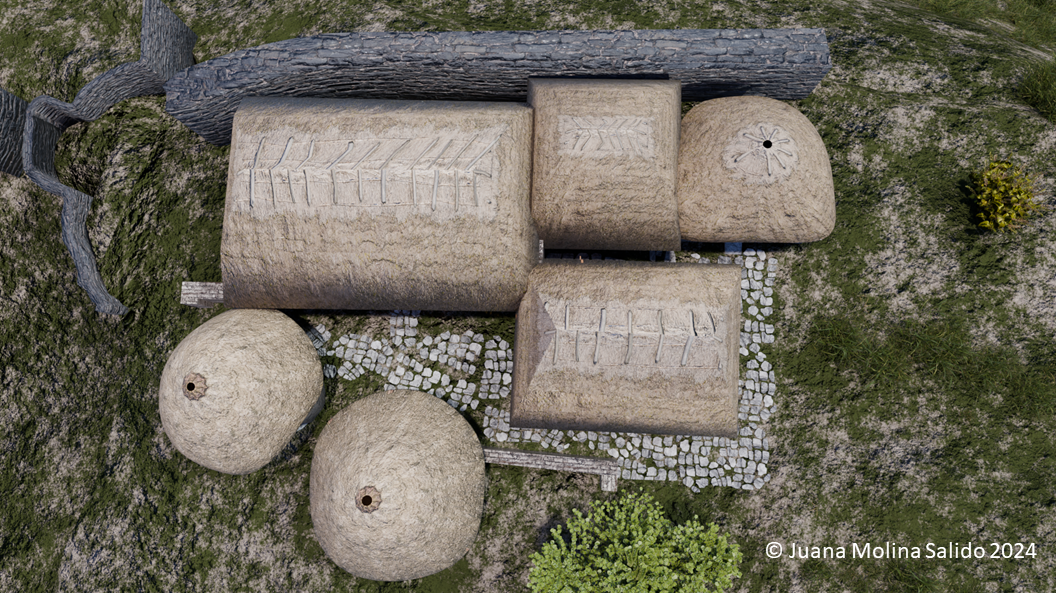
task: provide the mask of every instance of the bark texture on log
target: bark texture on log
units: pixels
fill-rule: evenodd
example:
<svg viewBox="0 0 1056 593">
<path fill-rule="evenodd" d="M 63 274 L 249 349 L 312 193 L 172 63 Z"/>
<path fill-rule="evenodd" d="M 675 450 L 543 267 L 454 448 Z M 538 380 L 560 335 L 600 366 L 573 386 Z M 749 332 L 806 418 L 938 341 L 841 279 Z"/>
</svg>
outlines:
<svg viewBox="0 0 1056 593">
<path fill-rule="evenodd" d="M 57 177 L 54 162 L 58 139 L 69 126 L 79 122 L 95 120 L 119 101 L 138 96 L 164 94 L 164 82 L 177 71 L 193 65 L 192 48 L 198 38 L 173 12 L 158 0 L 144 0 L 140 60 L 119 65 L 96 78 L 79 91 L 72 104 L 45 95 L 35 98 L 26 109 L 21 146 L 22 167 L 29 178 L 44 190 L 63 198 L 62 225 L 62 238 L 76 266 L 78 284 L 86 291 L 99 313 L 124 315 L 129 309 L 106 291 L 87 235 L 86 222 L 92 198 L 61 183 Z"/>
<path fill-rule="evenodd" d="M 439 100 L 526 101 L 529 77 L 680 79 L 683 101 L 699 101 L 726 96 L 759 95 L 782 100 L 802 99 L 811 93 L 832 66 L 824 29 L 790 29 L 454 32 L 374 32 L 329 34 L 287 40 L 242 50 L 202 63 L 178 73 L 166 83 L 166 111 L 211 143 L 222 145 L 230 143 L 233 116 L 243 97 L 258 96 Z"/>
</svg>

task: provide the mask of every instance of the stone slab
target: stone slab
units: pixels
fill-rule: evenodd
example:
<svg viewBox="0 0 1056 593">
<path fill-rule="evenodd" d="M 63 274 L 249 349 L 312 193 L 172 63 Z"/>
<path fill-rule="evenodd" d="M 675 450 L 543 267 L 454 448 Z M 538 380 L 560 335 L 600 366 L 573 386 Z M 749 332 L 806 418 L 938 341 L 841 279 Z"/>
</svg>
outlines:
<svg viewBox="0 0 1056 593">
<path fill-rule="evenodd" d="M 527 292 L 517 314 L 513 386 L 509 425 L 515 427 L 737 437 L 741 266 L 696 264 L 599 261 L 558 261 L 541 264 L 532 271 Z"/>
<path fill-rule="evenodd" d="M 397 309 L 463 311 L 515 311 L 538 257 L 538 242 L 529 212 L 531 109 L 523 104 L 366 100 L 249 98 L 243 102 L 235 119 L 221 251 L 224 302 L 228 307 L 300 309 Z"/>
<path fill-rule="evenodd" d="M 532 210 L 540 236 L 548 247 L 559 249 L 645 250 L 678 250 L 681 245 L 678 223 L 678 205 L 675 194 L 681 97 L 679 81 L 530 79 L 528 101 L 535 111 L 535 138 L 533 161 Z"/>
<path fill-rule="evenodd" d="M 744 96 L 715 99 L 698 104 L 683 117 L 678 172 L 679 221 L 682 237 L 689 241 L 707 242 L 797 243 L 821 240 L 830 234 L 835 225 L 835 200 L 830 161 L 823 141 L 811 122 L 799 111 L 783 102 L 763 97 Z"/>
</svg>

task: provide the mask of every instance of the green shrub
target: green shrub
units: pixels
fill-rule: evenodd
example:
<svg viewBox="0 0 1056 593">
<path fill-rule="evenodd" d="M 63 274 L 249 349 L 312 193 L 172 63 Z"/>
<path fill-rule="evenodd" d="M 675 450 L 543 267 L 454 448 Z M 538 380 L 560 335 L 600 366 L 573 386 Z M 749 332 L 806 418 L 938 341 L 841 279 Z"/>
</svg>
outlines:
<svg viewBox="0 0 1056 593">
<path fill-rule="evenodd" d="M 738 567 L 742 557 L 737 544 L 730 544 L 713 523 L 706 527 L 693 520 L 676 527 L 663 515 L 661 506 L 647 494 L 631 494 L 618 501 L 592 505 L 592 512 L 585 518 L 574 508 L 576 518 L 567 522 L 572 544 L 565 544 L 560 527 L 550 530 L 554 540 L 545 544 L 541 552 L 530 555 L 534 566 L 528 575 L 532 593 L 649 593 L 660 592 L 683 593 L 721 592 L 731 585 L 732 579 L 741 576 Z"/>
<path fill-rule="evenodd" d="M 971 173 L 972 184 L 971 191 L 982 211 L 976 215 L 984 220 L 977 226 L 999 232 L 1009 229 L 1014 231 L 1018 225 L 1017 221 L 1024 219 L 1032 213 L 1043 209 L 1035 200 L 1031 180 L 1017 167 L 1008 161 L 993 161 L 992 156 L 989 166 L 981 172 L 977 171 Z"/>
</svg>

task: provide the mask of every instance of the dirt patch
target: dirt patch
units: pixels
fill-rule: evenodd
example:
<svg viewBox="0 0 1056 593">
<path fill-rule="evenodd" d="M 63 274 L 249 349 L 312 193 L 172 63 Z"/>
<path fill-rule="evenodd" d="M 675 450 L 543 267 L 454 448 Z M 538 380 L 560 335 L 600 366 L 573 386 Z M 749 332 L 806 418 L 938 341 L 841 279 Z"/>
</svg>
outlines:
<svg viewBox="0 0 1056 593">
<path fill-rule="evenodd" d="M 540 550 L 543 544 L 551 539 L 549 530 L 573 517 L 572 508 L 579 509 L 584 516 L 589 513 L 590 501 L 609 496 L 599 491 L 598 477 L 593 475 L 505 468 L 488 466 L 489 492 L 485 504 L 485 521 L 488 527 L 482 527 L 476 543 L 467 556 L 470 568 L 481 573 L 473 587 L 474 593 L 490 593 L 496 591 L 511 591 L 528 585 L 528 575 L 532 566 L 527 556 Z M 557 488 L 551 490 L 549 483 L 557 476 Z M 563 527 L 563 533 L 568 534 L 567 527 Z"/>
<path fill-rule="evenodd" d="M 912 190 L 899 178 L 881 192 L 882 200 L 878 211 L 885 239 L 882 251 L 864 256 L 867 268 L 863 281 L 878 296 L 888 297 L 884 301 L 896 315 L 918 319 L 920 314 L 917 303 L 917 298 L 936 295 L 958 271 L 958 260 L 935 239 L 933 230 L 943 222 L 943 216 L 927 215 L 915 202 Z"/>
</svg>

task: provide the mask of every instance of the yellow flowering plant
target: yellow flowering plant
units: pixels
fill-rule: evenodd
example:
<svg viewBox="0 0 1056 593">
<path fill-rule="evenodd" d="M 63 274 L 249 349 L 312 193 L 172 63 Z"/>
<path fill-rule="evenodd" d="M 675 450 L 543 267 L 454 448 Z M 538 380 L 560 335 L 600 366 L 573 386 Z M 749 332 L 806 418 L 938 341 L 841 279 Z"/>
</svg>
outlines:
<svg viewBox="0 0 1056 593">
<path fill-rule="evenodd" d="M 1036 200 L 1033 189 L 1033 181 L 1024 172 L 1009 161 L 995 161 L 992 157 L 989 166 L 983 170 L 971 172 L 972 185 L 971 192 L 982 211 L 976 216 L 983 219 L 978 226 L 997 232 L 1016 229 L 1021 221 L 1033 213 L 1045 209 Z"/>
</svg>

